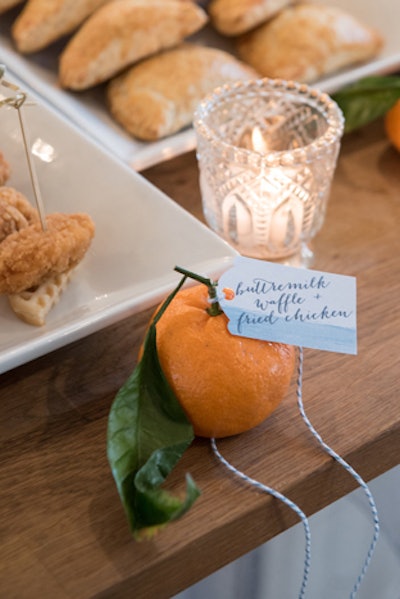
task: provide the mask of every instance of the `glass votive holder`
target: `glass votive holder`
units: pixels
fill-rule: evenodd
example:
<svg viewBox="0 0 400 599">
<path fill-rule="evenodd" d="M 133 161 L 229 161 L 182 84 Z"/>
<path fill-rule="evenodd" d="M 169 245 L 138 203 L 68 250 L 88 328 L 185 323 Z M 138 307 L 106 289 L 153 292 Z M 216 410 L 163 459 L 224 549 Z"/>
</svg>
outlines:
<svg viewBox="0 0 400 599">
<path fill-rule="evenodd" d="M 322 226 L 344 127 L 344 118 L 337 104 L 327 95 L 304 84 L 281 80 L 262 79 L 228 84 L 216 89 L 200 103 L 194 116 L 201 191 L 204 215 L 209 226 L 243 255 L 251 257 L 301 266 L 310 266 L 313 260 L 310 242 Z"/>
</svg>

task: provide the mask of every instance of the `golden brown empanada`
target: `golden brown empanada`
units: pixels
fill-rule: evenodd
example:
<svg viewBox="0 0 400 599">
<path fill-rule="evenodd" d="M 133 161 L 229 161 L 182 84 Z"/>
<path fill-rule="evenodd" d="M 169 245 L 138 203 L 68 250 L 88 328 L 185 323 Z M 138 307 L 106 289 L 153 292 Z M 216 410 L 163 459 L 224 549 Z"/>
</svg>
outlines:
<svg viewBox="0 0 400 599">
<path fill-rule="evenodd" d="M 297 0 L 211 0 L 208 9 L 210 19 L 215 29 L 224 35 L 229 36 L 235 36 L 246 32 L 263 23 L 279 12 L 281 9 L 294 3 Z"/>
<path fill-rule="evenodd" d="M 258 70 L 260 74 L 267 77 L 301 81 L 307 83 L 312 82 L 343 67 L 362 61 L 368 60 L 378 53 L 383 43 L 381 36 L 372 28 L 364 24 L 346 12 L 338 8 L 325 5 L 301 4 L 282 10 L 277 16 L 258 28 L 237 39 L 237 50 L 240 58 Z"/>
<path fill-rule="evenodd" d="M 15 21 L 12 28 L 12 36 L 18 50 L 23 53 L 35 52 L 44 48 L 61 37 L 74 31 L 90 14 L 110 0 L 29 0 Z"/>
<path fill-rule="evenodd" d="M 81 28 L 71 40 L 60 57 L 59 75 L 60 85 L 75 90 L 82 90 L 109 79 L 124 68 L 143 58 L 153 54 L 163 49 L 172 47 L 183 41 L 188 36 L 201 28 L 208 20 L 205 11 L 194 3 L 177 0 L 118 0 L 97 11 Z"/>
<path fill-rule="evenodd" d="M 1 14 L 23 2 L 23 0 L 0 0 L 0 14 Z"/>
<path fill-rule="evenodd" d="M 178 47 L 142 61 L 109 83 L 107 93 L 110 110 L 115 119 L 132 135 L 143 140 L 154 140 L 170 135 L 191 124 L 195 108 L 201 99 L 216 87 L 226 82 L 254 78 L 258 76 L 255 71 L 226 52 L 218 49 L 184 43 Z"/>
</svg>

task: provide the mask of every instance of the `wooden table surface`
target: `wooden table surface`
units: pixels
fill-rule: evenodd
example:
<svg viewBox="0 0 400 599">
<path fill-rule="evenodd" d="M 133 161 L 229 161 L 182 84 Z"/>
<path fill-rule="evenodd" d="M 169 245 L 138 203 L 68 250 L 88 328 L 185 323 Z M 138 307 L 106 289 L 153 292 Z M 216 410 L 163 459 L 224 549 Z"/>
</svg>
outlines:
<svg viewBox="0 0 400 599">
<path fill-rule="evenodd" d="M 118 324 L 0 376 L 0 570 L 0 599 L 168 598 L 297 522 L 297 516 L 279 501 L 250 488 L 230 474 L 215 460 L 207 440 L 196 439 L 172 475 L 168 485 L 173 491 L 183 488 L 184 473 L 190 471 L 203 493 L 190 512 L 149 542 L 137 543 L 131 538 L 107 462 L 105 449 L 107 417 L 114 395 L 132 370 L 150 311 L 133 316 Z M 304 402 L 308 415 L 323 438 L 368 480 L 398 464 L 400 452 L 399 368 L 400 364 L 400 232 L 400 155 L 386 142 L 380 121 L 344 138 L 325 224 L 316 241 L 316 269 L 357 276 L 359 355 L 351 356 L 305 349 Z M 263 425 L 243 435 L 218 442 L 221 452 L 240 470 L 291 497 L 309 516 L 356 487 L 353 479 L 318 447 L 298 415 L 294 383 L 282 405 Z M 187 209 L 202 219 L 196 158 L 192 152 L 147 170 L 142 174 Z"/>
</svg>

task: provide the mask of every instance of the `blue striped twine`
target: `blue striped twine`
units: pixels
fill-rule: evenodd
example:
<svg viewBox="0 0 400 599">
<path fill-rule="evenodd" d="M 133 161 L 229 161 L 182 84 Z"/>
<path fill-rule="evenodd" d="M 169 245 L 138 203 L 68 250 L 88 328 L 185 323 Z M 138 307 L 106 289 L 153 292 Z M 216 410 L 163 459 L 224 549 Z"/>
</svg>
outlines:
<svg viewBox="0 0 400 599">
<path fill-rule="evenodd" d="M 357 472 L 342 458 L 330 447 L 326 444 L 311 423 L 305 412 L 302 396 L 303 368 L 303 348 L 299 347 L 298 373 L 296 393 L 297 397 L 297 404 L 301 415 L 307 427 L 326 453 L 338 462 L 356 481 L 366 494 L 372 514 L 374 526 L 374 534 L 360 573 L 356 581 L 350 594 L 350 599 L 354 599 L 358 591 L 369 566 L 378 540 L 380 527 L 378 514 L 375 502 L 369 487 Z M 311 532 L 308 519 L 304 512 L 290 499 L 276 490 L 248 476 L 236 468 L 225 459 L 218 449 L 215 438 L 211 438 L 211 444 L 212 450 L 221 463 L 232 473 L 247 483 L 262 491 L 267 493 L 281 501 L 296 513 L 301 520 L 303 524 L 305 536 L 305 551 L 303 572 L 303 576 L 299 593 L 299 599 L 304 599 L 309 577 L 311 562 Z"/>
<path fill-rule="evenodd" d="M 355 479 L 358 484 L 364 491 L 368 501 L 372 515 L 374 532 L 372 540 L 368 550 L 367 555 L 363 564 L 361 572 L 356 581 L 350 594 L 350 599 L 354 599 L 358 591 L 369 566 L 379 537 L 380 528 L 377 508 L 371 492 L 368 486 L 359 474 L 340 456 L 329 446 L 323 440 L 311 423 L 305 412 L 302 396 L 303 364 L 304 359 L 303 354 L 303 348 L 299 347 L 299 358 L 297 388 L 297 404 L 301 415 L 307 427 L 326 453 L 334 459 Z"/>
<path fill-rule="evenodd" d="M 233 466 L 222 456 L 217 447 L 215 439 L 211 438 L 211 445 L 215 454 L 225 467 L 237 476 L 246 482 L 262 491 L 267 493 L 280 500 L 295 512 L 299 516 L 303 523 L 305 534 L 305 557 L 304 562 L 303 577 L 299 594 L 299 599 L 303 599 L 304 598 L 308 580 L 311 561 L 311 533 L 308 519 L 302 510 L 291 500 L 276 490 L 263 484 L 256 480 L 249 477 Z"/>
</svg>

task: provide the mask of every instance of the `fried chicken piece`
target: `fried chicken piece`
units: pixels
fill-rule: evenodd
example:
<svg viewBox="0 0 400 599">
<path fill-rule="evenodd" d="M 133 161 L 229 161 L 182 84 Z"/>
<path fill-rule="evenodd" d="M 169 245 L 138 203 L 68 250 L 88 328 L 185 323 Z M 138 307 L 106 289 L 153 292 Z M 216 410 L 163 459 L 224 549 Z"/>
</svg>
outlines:
<svg viewBox="0 0 400 599">
<path fill-rule="evenodd" d="M 10 166 L 8 162 L 5 159 L 1 151 L 0 154 L 0 185 L 4 185 L 4 184 L 8 179 L 10 175 Z"/>
<path fill-rule="evenodd" d="M 69 214 L 54 213 L 46 217 L 47 230 L 43 231 L 40 223 L 36 223 L 9 235 L 0 245 L 0 293 L 9 295 L 28 290 L 39 285 L 49 277 L 66 272 L 77 265 L 83 258 L 94 236 L 95 226 L 89 215 L 83 213 Z"/>
<path fill-rule="evenodd" d="M 38 212 L 30 203 L 24 195 L 13 188 L 9 187 L 0 187 L 0 243 L 9 235 L 39 221 Z"/>
</svg>

